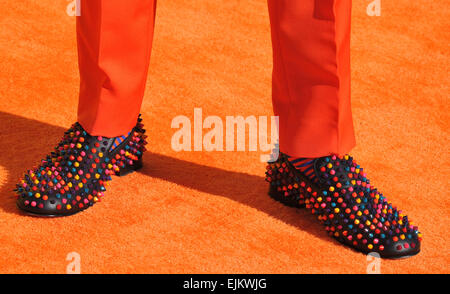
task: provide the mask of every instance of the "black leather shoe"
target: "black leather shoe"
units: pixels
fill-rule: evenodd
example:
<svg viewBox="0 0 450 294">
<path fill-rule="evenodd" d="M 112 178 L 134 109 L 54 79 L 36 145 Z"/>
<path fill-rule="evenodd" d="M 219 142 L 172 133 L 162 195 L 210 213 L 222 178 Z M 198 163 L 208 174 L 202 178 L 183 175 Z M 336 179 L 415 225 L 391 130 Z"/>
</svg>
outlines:
<svg viewBox="0 0 450 294">
<path fill-rule="evenodd" d="M 353 158 L 347 155 L 340 157 L 333 155 L 314 159 L 313 166 L 315 176 L 313 180 L 294 167 L 285 154 L 281 154 L 276 162 L 267 164 L 266 179 L 270 184 L 269 195 L 276 200 L 290 206 L 309 209 L 325 227 L 326 231 L 340 242 L 366 254 L 373 252 L 377 253 L 384 258 L 401 258 L 419 254 L 422 235 L 409 219 L 396 208 L 374 187 L 370 183 L 361 167 L 354 162 Z"/>
<path fill-rule="evenodd" d="M 142 157 L 146 144 L 143 126 L 140 116 L 136 125 L 127 136 L 111 138 L 89 135 L 79 123 L 75 123 L 64 135 L 60 142 L 55 148 L 41 163 L 38 167 L 28 170 L 15 190 L 17 195 L 17 206 L 29 214 L 48 217 L 72 215 L 88 208 L 100 200 L 105 190 L 105 183 L 110 180 L 113 174 L 123 176 L 142 167 Z"/>
</svg>

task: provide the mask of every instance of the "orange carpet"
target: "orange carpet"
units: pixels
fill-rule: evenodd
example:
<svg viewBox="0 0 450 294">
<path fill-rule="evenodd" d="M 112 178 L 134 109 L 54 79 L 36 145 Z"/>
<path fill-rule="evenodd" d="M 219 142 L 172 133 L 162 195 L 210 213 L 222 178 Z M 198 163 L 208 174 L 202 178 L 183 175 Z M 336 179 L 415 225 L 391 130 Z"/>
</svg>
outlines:
<svg viewBox="0 0 450 294">
<path fill-rule="evenodd" d="M 84 212 L 68 218 L 42 219 L 22 215 L 16 210 L 12 189 L 24 170 L 37 163 L 57 142 L 76 117 L 78 78 L 74 18 L 65 14 L 68 1 L 32 0 L 26 2 L 7 0 L 1 4 L 0 25 L 0 273 L 66 273 L 68 252 L 80 253 L 82 273 L 365 273 L 368 263 L 365 256 L 346 248 L 327 236 L 323 229 L 307 211 L 284 207 L 266 196 L 267 186 L 263 178 L 265 168 L 257 152 L 173 152 L 170 143 L 174 130 L 170 128 L 172 118 L 178 115 L 193 116 L 193 107 L 202 107 L 205 115 L 271 115 L 271 50 L 267 6 L 264 0 L 196 1 L 159 1 L 156 32 L 146 95 L 142 111 L 150 135 L 149 152 L 144 157 L 145 167 L 138 173 L 113 180 L 102 202 Z M 382 260 L 381 273 L 449 273 L 449 199 L 447 192 L 449 181 L 449 49 L 449 5 L 445 0 L 382 1 L 382 16 L 368 17 L 365 6 L 371 1 L 354 1 L 352 39 L 353 109 L 358 145 L 352 153 L 366 170 L 373 183 L 418 224 L 424 235 L 421 254 L 402 260 Z"/>
</svg>

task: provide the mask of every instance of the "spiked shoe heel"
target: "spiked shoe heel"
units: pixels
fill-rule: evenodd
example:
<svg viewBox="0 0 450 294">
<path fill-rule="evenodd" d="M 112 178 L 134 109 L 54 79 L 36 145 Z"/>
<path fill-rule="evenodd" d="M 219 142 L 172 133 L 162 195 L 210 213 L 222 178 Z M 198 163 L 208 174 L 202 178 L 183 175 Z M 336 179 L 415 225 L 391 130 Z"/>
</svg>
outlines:
<svg viewBox="0 0 450 294">
<path fill-rule="evenodd" d="M 269 163 L 266 168 L 266 181 L 269 182 L 269 196 L 287 206 L 299 208 L 305 208 L 305 196 L 312 187 L 306 186 L 306 177 L 295 172 L 295 168 L 286 159 L 284 154 L 280 154 L 278 160 L 272 163 Z"/>
<path fill-rule="evenodd" d="M 143 167 L 143 161 L 141 156 L 138 160 L 131 163 L 126 163 L 125 167 L 121 168 L 120 171 L 115 173 L 118 176 L 122 177 L 134 172 L 135 171 L 137 171 Z"/>
</svg>

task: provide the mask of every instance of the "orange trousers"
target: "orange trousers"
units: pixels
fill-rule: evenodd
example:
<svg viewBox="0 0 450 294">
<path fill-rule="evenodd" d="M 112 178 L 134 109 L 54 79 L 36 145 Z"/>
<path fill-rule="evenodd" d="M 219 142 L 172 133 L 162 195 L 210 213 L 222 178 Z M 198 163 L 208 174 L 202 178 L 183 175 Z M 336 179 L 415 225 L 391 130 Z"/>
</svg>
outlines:
<svg viewBox="0 0 450 294">
<path fill-rule="evenodd" d="M 268 0 L 273 50 L 272 100 L 274 112 L 279 118 L 280 150 L 292 156 L 311 157 L 325 156 L 331 153 L 343 154 L 349 152 L 355 143 L 350 101 L 350 34 L 351 0 Z M 125 134 L 134 126 L 142 103 L 151 51 L 156 8 L 156 0 L 81 0 L 81 16 L 77 17 L 77 33 L 80 79 L 80 91 L 78 113 L 78 121 L 90 134 L 111 137 Z"/>
</svg>

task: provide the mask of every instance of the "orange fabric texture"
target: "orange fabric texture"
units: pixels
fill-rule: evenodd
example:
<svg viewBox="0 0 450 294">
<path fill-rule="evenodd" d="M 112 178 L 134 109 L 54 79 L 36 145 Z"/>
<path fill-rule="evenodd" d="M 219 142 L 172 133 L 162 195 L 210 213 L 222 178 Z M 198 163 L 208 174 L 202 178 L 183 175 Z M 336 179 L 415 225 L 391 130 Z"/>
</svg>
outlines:
<svg viewBox="0 0 450 294">
<path fill-rule="evenodd" d="M 148 153 L 144 154 L 144 169 L 121 179 L 114 177 L 101 202 L 84 212 L 67 218 L 53 219 L 32 218 L 19 213 L 12 190 L 25 169 L 34 165 L 55 146 L 65 131 L 76 119 L 79 85 L 75 31 L 75 18 L 66 14 L 67 1 L 22 1 L 4 0 L 1 7 L 0 24 L 0 273 L 66 273 L 68 253 L 79 252 L 82 273 L 366 273 L 369 262 L 367 257 L 335 242 L 308 211 L 285 207 L 267 196 L 268 185 L 264 180 L 265 165 L 259 161 L 260 152 L 174 152 L 170 146 L 174 129 L 169 128 L 174 116 L 185 115 L 192 119 L 194 107 L 202 107 L 203 115 L 271 116 L 272 49 L 267 4 L 265 0 L 227 1 L 193 0 L 159 1 L 147 87 L 141 110 L 149 135 Z M 448 227 L 450 211 L 450 199 L 445 192 L 450 176 L 448 155 L 450 120 L 448 69 L 450 65 L 448 45 L 450 8 L 444 0 L 382 1 L 382 16 L 369 17 L 366 12 L 368 1 L 353 1 L 351 50 L 352 62 L 352 106 L 357 144 L 351 153 L 364 168 L 372 183 L 419 225 L 424 237 L 421 254 L 404 260 L 382 260 L 380 266 L 381 273 L 449 273 L 450 260 Z"/>
<path fill-rule="evenodd" d="M 273 74 L 273 106 L 275 115 L 280 116 L 280 150 L 293 156 L 317 157 L 335 153 L 344 154 L 350 151 L 355 144 L 350 102 L 350 28 L 351 0 L 322 1 L 312 0 L 301 1 L 281 0 L 269 0 L 268 5 L 271 18 L 274 67 Z M 156 2 L 145 0 L 122 1 L 91 0 L 80 2 L 83 12 L 78 19 L 78 37 L 81 84 L 78 117 L 85 129 L 92 134 L 111 137 L 125 134 L 133 127 L 143 98 L 152 40 Z"/>
<path fill-rule="evenodd" d="M 81 0 L 81 16 L 77 17 L 77 31 L 80 77 L 80 91 L 78 113 L 78 121 L 90 134 L 111 137 L 127 134 L 135 124 L 141 105 L 144 93 L 153 36 L 153 30 L 156 4 L 156 0 Z"/>
<path fill-rule="evenodd" d="M 355 146 L 355 141 L 350 102 L 350 34 L 351 0 L 324 1 L 320 0 L 292 1 L 288 0 L 268 0 L 272 31 L 273 59 L 273 107 L 275 115 L 279 115 L 279 124 L 280 150 L 292 156 L 309 157 L 318 157 L 327 155 L 331 153 L 346 154 Z"/>
</svg>

